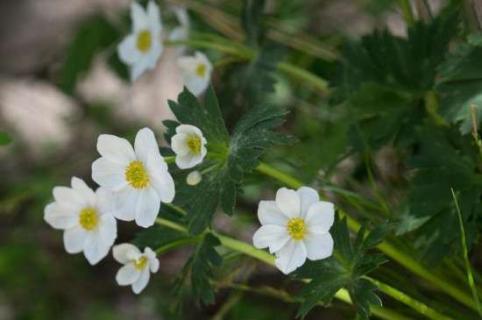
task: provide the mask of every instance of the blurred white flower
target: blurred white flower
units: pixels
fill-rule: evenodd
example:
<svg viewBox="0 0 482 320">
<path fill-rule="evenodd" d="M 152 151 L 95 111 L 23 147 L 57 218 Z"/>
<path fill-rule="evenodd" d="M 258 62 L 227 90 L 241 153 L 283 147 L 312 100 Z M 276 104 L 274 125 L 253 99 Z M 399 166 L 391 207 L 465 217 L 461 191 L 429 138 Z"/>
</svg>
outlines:
<svg viewBox="0 0 482 320">
<path fill-rule="evenodd" d="M 145 248 L 143 253 L 135 246 L 131 244 L 125 243 L 114 246 L 113 253 L 115 260 L 124 265 L 119 270 L 116 275 L 116 281 L 121 286 L 131 285 L 133 292 L 139 294 L 147 285 L 149 281 L 151 272 L 154 273 L 158 271 L 159 267 L 159 262 L 154 251 L 148 247 Z"/>
<path fill-rule="evenodd" d="M 197 96 L 201 95 L 205 91 L 209 85 L 213 68 L 211 63 L 203 53 L 197 51 L 194 56 L 183 56 L 178 58 L 178 64 L 183 80 L 184 84 L 190 92 Z"/>
<path fill-rule="evenodd" d="M 189 17 L 185 8 L 177 6 L 170 7 L 174 13 L 180 25 L 176 27 L 170 32 L 168 39 L 171 41 L 183 41 L 189 39 L 189 34 L 190 24 Z M 181 45 L 176 46 L 176 50 L 178 54 L 182 54 L 185 50 L 187 46 Z"/>
<path fill-rule="evenodd" d="M 200 172 L 196 170 L 188 174 L 188 175 L 186 178 L 186 183 L 191 186 L 194 186 L 200 183 L 202 179 L 202 176 Z"/>
<path fill-rule="evenodd" d="M 173 179 L 168 171 L 168 167 L 160 153 L 154 134 L 149 128 L 143 128 L 136 134 L 134 149 L 126 139 L 104 134 L 99 136 L 97 143 L 97 150 L 102 156 L 92 164 L 92 177 L 95 182 L 113 192 L 113 199 L 117 207 L 114 211 L 114 216 L 120 220 L 129 221 L 135 220 L 138 226 L 147 227 L 153 225 L 160 208 L 160 202 L 169 203 L 175 198 L 175 187 Z"/>
<path fill-rule="evenodd" d="M 285 274 L 289 274 L 305 263 L 307 257 L 310 260 L 319 260 L 331 256 L 333 251 L 333 240 L 329 232 L 334 220 L 334 206 L 331 202 L 320 201 L 318 194 L 313 188 L 302 187 L 296 191 L 285 188 L 278 189 L 275 201 L 260 201 L 258 209 L 258 218 L 262 225 L 253 236 L 253 243 L 256 248 L 269 248 L 270 252 L 276 255 L 275 265 Z"/>
<path fill-rule="evenodd" d="M 171 140 L 171 146 L 176 155 L 175 162 L 180 169 L 186 169 L 194 167 L 202 162 L 207 153 L 206 146 L 207 142 L 200 129 L 194 126 L 182 124 L 176 127 L 176 133 Z"/>
<path fill-rule="evenodd" d="M 86 258 L 91 265 L 94 265 L 107 255 L 117 236 L 117 230 L 116 221 L 112 214 L 111 210 L 110 193 L 104 189 L 100 188 L 95 192 L 87 186 L 83 180 L 73 177 L 71 183 L 72 188 L 64 187 L 54 187 L 53 192 L 55 201 L 47 205 L 44 212 L 44 220 L 54 228 L 64 230 L 64 245 L 67 252 L 71 254 L 79 253 L 83 251 Z"/>
<path fill-rule="evenodd" d="M 136 80 L 143 73 L 147 70 L 151 70 L 155 68 L 158 60 L 161 55 L 163 50 L 162 37 L 162 28 L 159 8 L 155 2 L 150 0 L 146 12 L 138 3 L 134 2 L 131 5 L 132 33 L 125 38 L 118 46 L 118 53 L 121 60 L 131 67 L 130 73 L 132 81 Z"/>
</svg>

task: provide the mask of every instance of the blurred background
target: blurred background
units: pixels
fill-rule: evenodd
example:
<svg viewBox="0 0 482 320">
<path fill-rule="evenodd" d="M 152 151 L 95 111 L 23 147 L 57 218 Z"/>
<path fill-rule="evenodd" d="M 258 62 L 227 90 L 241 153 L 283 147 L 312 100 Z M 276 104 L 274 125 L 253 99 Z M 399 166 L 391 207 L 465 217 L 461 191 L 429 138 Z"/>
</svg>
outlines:
<svg viewBox="0 0 482 320">
<path fill-rule="evenodd" d="M 146 74 L 132 85 L 125 78 L 125 69 L 115 56 L 116 45 L 129 31 L 128 0 L 1 0 L 0 5 L 0 131 L 8 132 L 12 143 L 0 147 L 0 320 L 23 319 L 173 319 L 172 306 L 177 298 L 171 294 L 172 284 L 188 256 L 188 251 L 179 250 L 161 256 L 161 271 L 154 276 L 146 291 L 139 296 L 133 295 L 129 288 L 116 286 L 114 278 L 118 265 L 110 256 L 94 267 L 89 265 L 82 255 L 69 255 L 63 250 L 62 233 L 51 229 L 43 220 L 43 208 L 51 199 L 51 189 L 57 185 L 69 185 L 71 176 L 81 177 L 94 187 L 90 174 L 90 164 L 97 157 L 95 145 L 99 133 L 113 133 L 131 138 L 140 127 L 149 126 L 157 132 L 161 145 L 162 120 L 173 116 L 167 106 L 168 99 L 175 99 L 183 86 L 175 61 L 179 53 L 176 48 L 166 48 L 155 70 Z M 329 80 L 335 78 L 337 52 L 343 40 L 357 38 L 377 28 L 387 28 L 394 34 L 405 36 L 405 25 L 394 0 L 274 0 L 268 1 L 267 12 L 276 31 L 269 35 L 282 57 Z M 303 155 L 303 180 L 324 176 L 326 170 L 336 170 L 329 176 L 334 183 L 341 184 L 354 167 L 350 160 L 337 163 L 335 157 L 343 150 L 346 129 L 343 111 L 326 110 L 326 97 L 309 90 L 281 74 L 276 74 L 276 92 L 267 98 L 282 107 L 296 108 L 285 128 L 303 141 L 290 152 Z M 216 305 L 201 307 L 186 300 L 181 319 L 292 319 L 297 306 L 278 299 L 252 293 L 232 293 L 220 290 Z M 172 13 L 172 5 L 185 6 L 190 18 L 193 32 L 202 31 L 213 32 L 235 40 L 240 40 L 240 4 L 233 0 L 163 1 L 161 5 L 166 31 L 172 30 L 178 23 Z M 257 224 L 254 214 L 257 200 L 272 196 L 272 186 L 265 182 L 258 186 L 246 186 L 235 220 L 218 214 L 217 226 L 248 242 Z M 213 82 L 228 120 L 238 114 L 233 88 L 239 88 L 239 82 L 224 81 L 240 69 L 220 67 L 214 71 Z M 335 308 L 310 314 L 309 319 L 341 319 L 353 317 L 349 308 L 335 302 Z M 380 161 L 380 175 L 387 179 L 397 179 L 397 161 Z M 118 242 L 132 240 L 137 230 L 134 226 L 120 223 Z M 283 279 L 275 269 L 267 269 L 257 273 L 264 283 Z M 300 40 L 300 46 L 294 48 L 283 43 L 287 37 Z M 289 150 L 280 150 L 268 156 L 275 162 Z M 441 7 L 442 1 L 428 1 L 433 13 Z M 221 59 L 218 53 L 207 51 L 214 64 Z M 383 150 L 379 157 L 392 157 L 390 150 Z M 100 44 L 101 50 L 91 50 L 91 43 Z M 313 42 L 323 44 L 315 47 L 308 45 Z M 416 12 L 423 15 L 424 10 L 421 6 Z M 414 1 L 415 7 L 424 1 Z"/>
</svg>

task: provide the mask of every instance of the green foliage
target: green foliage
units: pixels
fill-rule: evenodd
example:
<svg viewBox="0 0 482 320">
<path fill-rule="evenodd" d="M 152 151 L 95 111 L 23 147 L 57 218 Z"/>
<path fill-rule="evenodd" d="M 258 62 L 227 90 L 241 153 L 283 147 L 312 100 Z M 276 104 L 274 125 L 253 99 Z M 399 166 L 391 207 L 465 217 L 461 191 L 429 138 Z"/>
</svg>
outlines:
<svg viewBox="0 0 482 320">
<path fill-rule="evenodd" d="M 0 146 L 9 144 L 10 142 L 11 144 L 11 137 L 5 132 L 1 132 L 0 130 Z"/>
<path fill-rule="evenodd" d="M 89 19 L 80 26 L 67 51 L 65 61 L 62 68 L 58 82 L 59 87 L 67 94 L 74 94 L 75 86 L 80 77 L 87 72 L 92 63 L 95 56 L 102 50 L 114 45 L 120 39 L 120 35 L 116 28 L 102 16 L 94 16 Z"/>
<path fill-rule="evenodd" d="M 375 292 L 376 286 L 364 277 L 386 261 L 382 255 L 376 254 L 366 254 L 372 248 L 382 241 L 388 231 L 387 225 L 381 225 L 368 234 L 363 227 L 358 233 L 355 239 L 351 241 L 345 217 L 341 220 L 337 219 L 331 231 L 335 245 L 335 252 L 333 256 L 323 260 L 306 263 L 293 275 L 300 280 L 309 279 L 309 283 L 305 285 L 300 294 L 303 300 L 297 315 L 303 317 L 318 303 L 327 304 L 332 300 L 337 291 L 344 287 L 348 289 L 351 298 L 357 308 L 358 315 L 364 319 L 368 319 L 370 312 L 370 305 L 381 305 L 381 301 Z"/>
<path fill-rule="evenodd" d="M 246 173 L 251 171 L 257 164 L 264 150 L 274 144 L 285 142 L 285 138 L 280 134 L 271 130 L 282 123 L 285 113 L 270 106 L 259 106 L 240 120 L 237 124 L 230 138 L 224 124 L 217 100 L 213 90 L 209 89 L 206 95 L 204 105 L 201 105 L 189 91 L 185 89 L 178 97 L 178 102 L 169 101 L 170 106 L 179 123 L 193 125 L 201 129 L 207 140 L 208 157 L 198 169 L 203 173 L 202 182 L 195 186 L 185 186 L 178 189 L 179 199 L 188 209 L 189 230 L 193 233 L 199 233 L 209 226 L 216 209 L 220 205 L 224 212 L 228 214 L 233 214 L 239 185 Z M 174 121 L 164 121 L 168 130 L 165 138 L 169 141 L 178 123 Z"/>
<path fill-rule="evenodd" d="M 265 4 L 265 0 L 243 0 L 243 14 L 241 18 L 241 23 L 244 30 L 246 34 L 246 42 L 251 46 L 257 46 L 263 38 L 264 34 L 264 29 L 262 25 L 263 11 Z"/>
</svg>

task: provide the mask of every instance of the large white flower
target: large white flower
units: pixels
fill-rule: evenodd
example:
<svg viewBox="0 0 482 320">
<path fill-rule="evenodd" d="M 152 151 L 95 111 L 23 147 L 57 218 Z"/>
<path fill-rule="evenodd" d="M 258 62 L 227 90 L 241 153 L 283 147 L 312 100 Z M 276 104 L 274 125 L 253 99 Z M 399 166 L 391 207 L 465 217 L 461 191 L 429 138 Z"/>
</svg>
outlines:
<svg viewBox="0 0 482 320">
<path fill-rule="evenodd" d="M 203 93 L 207 88 L 210 82 L 211 75 L 213 67 L 211 63 L 203 53 L 199 52 L 195 52 L 195 56 L 183 56 L 178 59 L 178 65 L 180 69 L 184 84 L 190 92 L 197 96 Z"/>
<path fill-rule="evenodd" d="M 46 222 L 56 229 L 64 230 L 63 240 L 66 251 L 71 254 L 79 253 L 83 251 L 86 258 L 91 265 L 94 265 L 107 255 L 117 236 L 117 230 L 116 221 L 112 214 L 111 209 L 110 193 L 101 188 L 95 192 L 87 186 L 83 180 L 73 177 L 71 181 L 71 188 L 67 187 L 54 187 L 53 192 L 55 201 L 47 205 L 44 212 L 44 218 Z"/>
<path fill-rule="evenodd" d="M 186 169 L 191 168 L 202 162 L 207 153 L 206 146 L 207 142 L 203 135 L 201 130 L 195 126 L 182 124 L 176 127 L 176 133 L 171 140 L 171 146 L 176 155 L 175 161 L 178 167 L 182 169 Z"/>
<path fill-rule="evenodd" d="M 113 253 L 114 258 L 124 266 L 120 268 L 116 275 L 116 281 L 121 286 L 131 285 L 133 292 L 139 294 L 147 285 L 149 281 L 151 272 L 154 273 L 158 271 L 159 267 L 159 261 L 156 257 L 155 252 L 148 247 L 145 248 L 143 253 L 135 246 L 131 244 L 125 243 L 114 246 Z"/>
<path fill-rule="evenodd" d="M 258 248 L 269 248 L 270 252 L 276 255 L 275 265 L 284 273 L 288 274 L 304 264 L 307 258 L 311 260 L 319 260 L 331 256 L 333 251 L 333 240 L 329 232 L 334 220 L 334 206 L 331 202 L 320 201 L 318 194 L 313 188 L 302 187 L 296 191 L 281 187 L 277 192 L 275 201 L 260 201 L 258 209 L 258 217 L 262 225 L 253 236 L 254 246 Z"/>
<path fill-rule="evenodd" d="M 162 39 L 162 27 L 159 8 L 155 2 L 150 0 L 146 12 L 140 4 L 133 2 L 131 6 L 132 33 L 125 38 L 118 46 L 118 53 L 121 60 L 131 67 L 131 80 L 136 80 L 144 71 L 155 68 L 157 62 L 163 50 Z"/>
<path fill-rule="evenodd" d="M 172 177 L 168 171 L 168 167 L 160 153 L 154 134 L 150 129 L 144 128 L 137 133 L 133 149 L 131 145 L 126 139 L 104 134 L 99 136 L 97 143 L 97 150 L 102 156 L 92 164 L 92 177 L 95 182 L 113 192 L 114 200 L 117 206 L 113 215 L 120 220 L 129 221 L 135 220 L 139 226 L 146 227 L 153 225 L 160 208 L 160 202 L 169 203 L 175 198 L 175 186 Z"/>
</svg>

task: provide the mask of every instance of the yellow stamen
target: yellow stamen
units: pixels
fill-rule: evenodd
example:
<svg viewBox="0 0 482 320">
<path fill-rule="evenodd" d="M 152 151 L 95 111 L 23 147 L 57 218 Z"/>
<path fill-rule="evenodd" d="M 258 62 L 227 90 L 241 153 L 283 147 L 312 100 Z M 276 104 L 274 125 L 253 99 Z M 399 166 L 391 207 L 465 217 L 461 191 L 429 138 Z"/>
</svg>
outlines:
<svg viewBox="0 0 482 320">
<path fill-rule="evenodd" d="M 202 142 L 200 137 L 194 134 L 192 134 L 187 138 L 186 143 L 189 149 L 193 154 L 197 155 L 201 153 Z"/>
<path fill-rule="evenodd" d="M 196 75 L 202 78 L 205 76 L 206 72 L 206 65 L 202 63 L 201 63 L 199 64 L 198 64 L 195 71 Z"/>
<path fill-rule="evenodd" d="M 139 189 L 145 188 L 150 185 L 150 181 L 149 176 L 145 168 L 143 163 L 137 160 L 131 162 L 127 167 L 125 171 L 125 177 L 128 183 L 134 188 Z"/>
<path fill-rule="evenodd" d="M 134 265 L 136 269 L 140 271 L 144 269 L 146 266 L 148 262 L 148 258 L 145 256 L 143 256 L 136 260 L 135 259 Z"/>
<path fill-rule="evenodd" d="M 79 223 L 84 229 L 89 231 L 92 230 L 96 228 L 98 224 L 98 214 L 95 208 L 87 207 L 83 209 L 82 209 L 79 215 Z"/>
<path fill-rule="evenodd" d="M 152 45 L 152 36 L 150 31 L 148 30 L 143 30 L 138 33 L 137 38 L 137 47 L 140 52 L 145 53 L 150 50 L 150 49 Z"/>
<path fill-rule="evenodd" d="M 304 220 L 301 218 L 293 218 L 288 221 L 287 225 L 287 229 L 290 236 L 295 240 L 303 240 L 306 234 L 306 228 Z"/>
</svg>

